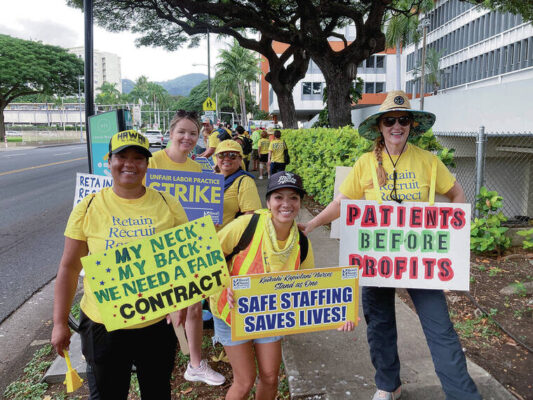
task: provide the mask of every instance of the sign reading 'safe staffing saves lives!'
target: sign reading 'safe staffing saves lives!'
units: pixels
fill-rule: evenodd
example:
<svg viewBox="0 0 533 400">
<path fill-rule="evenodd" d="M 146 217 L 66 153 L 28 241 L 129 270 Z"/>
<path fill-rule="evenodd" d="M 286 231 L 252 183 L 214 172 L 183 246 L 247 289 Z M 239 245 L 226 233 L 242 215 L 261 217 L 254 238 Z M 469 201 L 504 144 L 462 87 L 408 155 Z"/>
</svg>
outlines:
<svg viewBox="0 0 533 400">
<path fill-rule="evenodd" d="M 358 269 L 351 267 L 337 267 L 335 268 L 326 268 L 231 277 L 235 303 L 231 313 L 232 329 L 232 340 L 245 340 L 257 338 L 333 329 L 340 327 L 347 321 L 352 321 L 357 326 L 358 298 Z"/>
<path fill-rule="evenodd" d="M 96 296 L 97 304 L 107 330 L 110 331 L 143 323 L 187 307 L 221 290 L 229 285 L 229 276 L 223 253 L 210 217 L 204 217 L 162 232 L 142 240 L 135 241 L 102 253 L 83 257 L 82 262 L 92 292 Z"/>
<path fill-rule="evenodd" d="M 343 200 L 341 204 L 339 265 L 352 265 L 360 267 L 360 286 L 370 286 L 462 290 L 469 290 L 470 258 L 470 204 L 446 203 L 406 203 L 384 202 L 378 205 L 375 201 L 355 200 Z"/>
</svg>

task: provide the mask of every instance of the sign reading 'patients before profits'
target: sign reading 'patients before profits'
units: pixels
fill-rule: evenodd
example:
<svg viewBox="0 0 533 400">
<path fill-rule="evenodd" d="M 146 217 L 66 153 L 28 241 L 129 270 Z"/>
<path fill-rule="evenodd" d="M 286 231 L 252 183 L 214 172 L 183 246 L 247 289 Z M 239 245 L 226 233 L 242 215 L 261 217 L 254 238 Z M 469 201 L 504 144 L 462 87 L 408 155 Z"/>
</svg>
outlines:
<svg viewBox="0 0 533 400">
<path fill-rule="evenodd" d="M 82 258 L 82 263 L 91 291 L 95 295 L 98 308 L 108 331 L 129 327 L 152 320 L 200 301 L 228 286 L 229 276 L 225 260 L 212 220 L 208 217 L 204 217 L 154 235 L 150 237 L 111 249 L 104 253 L 90 255 Z"/>
<path fill-rule="evenodd" d="M 221 224 L 223 217 L 223 185 L 224 177 L 220 174 L 177 171 L 158 169 L 148 169 L 146 175 L 146 186 L 151 187 L 159 191 L 165 192 L 177 198 L 183 207 L 189 220 L 194 220 L 208 215 L 211 216 L 215 224 Z"/>
<path fill-rule="evenodd" d="M 232 328 L 232 341 L 333 329 L 337 328 L 350 320 L 357 326 L 358 300 L 358 269 L 351 267 L 326 268 L 231 277 L 235 304 L 231 314 Z"/>
<path fill-rule="evenodd" d="M 74 202 L 73 206 L 79 203 L 85 197 L 90 194 L 99 192 L 103 188 L 107 187 L 111 187 L 113 183 L 112 177 L 83 173 L 78 172 L 76 179 L 76 189 L 74 198 Z"/>
<path fill-rule="evenodd" d="M 374 201 L 356 200 L 343 200 L 341 204 L 339 265 L 360 266 L 360 285 L 367 286 L 461 290 L 469 290 L 470 260 L 470 204 L 446 203 L 408 203 L 384 202 L 380 205 Z"/>
</svg>

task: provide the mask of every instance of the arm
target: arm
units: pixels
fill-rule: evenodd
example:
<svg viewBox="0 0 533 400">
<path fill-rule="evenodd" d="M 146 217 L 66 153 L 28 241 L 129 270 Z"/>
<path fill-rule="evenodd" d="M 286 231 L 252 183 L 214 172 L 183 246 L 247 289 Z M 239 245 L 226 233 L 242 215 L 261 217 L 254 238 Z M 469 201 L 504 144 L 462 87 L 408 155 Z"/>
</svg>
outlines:
<svg viewBox="0 0 533 400">
<path fill-rule="evenodd" d="M 68 326 L 68 318 L 70 311 L 72 301 L 74 297 L 77 286 L 79 274 L 82 268 L 81 257 L 86 256 L 88 252 L 87 242 L 83 241 L 77 240 L 66 237 L 63 254 L 60 263 L 55 283 L 54 294 L 53 328 L 51 342 L 58 354 L 63 357 L 63 350 L 68 349 L 70 342 L 70 330 Z"/>
<path fill-rule="evenodd" d="M 463 189 L 460 184 L 456 181 L 453 186 L 449 191 L 444 194 L 452 203 L 466 203 L 466 198 Z"/>
<path fill-rule="evenodd" d="M 271 162 L 272 154 L 272 150 L 269 150 L 268 154 L 268 158 L 267 165 L 270 166 Z"/>
<path fill-rule="evenodd" d="M 322 212 L 305 224 L 299 224 L 300 229 L 307 235 L 316 228 L 320 226 L 324 225 L 336 219 L 340 216 L 340 212 L 341 200 L 346 199 L 350 199 L 342 193 L 340 193 Z"/>
<path fill-rule="evenodd" d="M 207 158 L 211 157 L 214 153 L 216 149 L 215 147 L 208 147 L 203 153 L 199 155 L 199 157 L 203 157 Z"/>
</svg>

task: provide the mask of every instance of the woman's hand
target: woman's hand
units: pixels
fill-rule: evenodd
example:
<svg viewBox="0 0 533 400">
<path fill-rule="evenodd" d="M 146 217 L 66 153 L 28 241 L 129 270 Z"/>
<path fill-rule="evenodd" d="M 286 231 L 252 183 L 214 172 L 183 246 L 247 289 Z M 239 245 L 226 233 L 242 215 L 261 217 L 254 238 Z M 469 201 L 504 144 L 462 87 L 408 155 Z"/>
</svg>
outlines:
<svg viewBox="0 0 533 400">
<path fill-rule="evenodd" d="M 311 224 L 311 221 L 310 221 L 306 223 L 299 223 L 297 224 L 298 228 L 303 232 L 305 236 L 308 236 L 311 231 L 313 231 L 315 227 Z"/>
<path fill-rule="evenodd" d="M 176 328 L 180 325 L 181 325 L 185 326 L 185 322 L 187 317 L 187 312 L 188 308 L 184 308 L 184 309 L 176 311 L 171 313 L 166 316 L 167 324 L 168 324 L 172 323 Z"/>
<path fill-rule="evenodd" d="M 227 302 L 230 309 L 232 309 L 234 306 L 234 294 L 232 289 L 228 287 L 226 290 L 227 290 Z"/>
<path fill-rule="evenodd" d="M 341 327 L 337 328 L 337 331 L 347 332 L 352 331 L 354 330 L 355 326 L 354 322 L 350 321 L 346 321 Z"/>
<path fill-rule="evenodd" d="M 51 343 L 54 348 L 60 357 L 64 357 L 64 350 L 68 350 L 70 343 L 71 331 L 67 324 L 54 324 L 53 330 L 52 332 Z"/>
</svg>

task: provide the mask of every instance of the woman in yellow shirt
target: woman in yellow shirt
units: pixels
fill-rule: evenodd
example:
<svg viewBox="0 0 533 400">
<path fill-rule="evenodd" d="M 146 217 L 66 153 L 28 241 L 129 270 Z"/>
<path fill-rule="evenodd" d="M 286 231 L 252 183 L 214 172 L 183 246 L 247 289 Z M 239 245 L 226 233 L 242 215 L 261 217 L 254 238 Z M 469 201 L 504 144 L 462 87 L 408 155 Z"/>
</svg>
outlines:
<svg viewBox="0 0 533 400">
<path fill-rule="evenodd" d="M 341 199 L 358 199 L 377 200 L 378 195 L 382 200 L 403 201 L 428 201 L 432 171 L 435 167 L 436 182 L 435 191 L 444 195 L 453 203 L 465 203 L 463 189 L 440 160 L 433 154 L 407 143 L 408 137 L 422 134 L 431 128 L 435 121 L 435 115 L 429 112 L 412 109 L 407 95 L 402 91 L 389 92 L 378 112 L 367 117 L 359 126 L 359 135 L 375 141 L 374 150 L 361 156 L 356 162 L 352 170 L 339 189 L 340 193 L 324 210 L 305 225 L 305 234 L 339 217 Z M 436 372 L 440 380 L 447 399 L 476 400 L 482 399 L 467 370 L 465 357 L 458 338 L 449 317 L 445 296 L 441 290 L 407 289 L 415 306 L 433 358 Z M 367 326 L 367 334 L 372 362 L 376 370 L 375 379 L 377 390 L 372 400 L 395 400 L 401 396 L 400 365 L 397 348 L 397 336 L 394 304 L 395 288 L 383 287 L 362 287 L 363 310 Z"/>
<path fill-rule="evenodd" d="M 268 209 L 256 211 L 259 216 L 250 244 L 242 251 L 234 252 L 246 228 L 252 219 L 252 215 L 244 215 L 234 220 L 217 234 L 226 257 L 232 257 L 227 263 L 231 276 L 314 268 L 314 256 L 310 242 L 303 238 L 307 244 L 307 253 L 303 255 L 302 238 L 295 221 L 300 209 L 304 191 L 301 178 L 295 174 L 283 171 L 272 176 L 267 187 L 266 201 Z M 231 341 L 231 315 L 229 310 L 233 305 L 233 295 L 230 288 L 210 298 L 210 305 L 214 318 L 215 334 L 213 341 L 223 345 L 232 367 L 234 380 L 226 395 L 226 399 L 247 399 L 256 379 L 256 361 L 259 378 L 254 399 L 275 399 L 277 391 L 279 370 L 281 363 L 281 336 L 239 341 Z M 348 322 L 337 330 L 349 331 L 354 329 L 354 322 Z M 252 253 L 252 248 L 257 248 L 256 252 Z M 253 245 L 258 242 L 258 247 Z"/>
<path fill-rule="evenodd" d="M 265 130 L 261 130 L 261 137 L 258 142 L 259 162 L 259 179 L 263 179 L 263 173 L 266 166 L 268 162 L 268 157 L 270 142 L 268 138 L 268 134 Z M 267 169 L 267 176 L 270 180 L 270 171 L 271 170 Z"/>
<path fill-rule="evenodd" d="M 129 130 L 113 135 L 109 147 L 109 166 L 113 180 L 113 186 L 86 197 L 74 208 L 69 218 L 65 232 L 65 244 L 55 284 L 52 344 L 60 356 L 69 347 L 71 334 L 67 321 L 82 265 L 80 259 L 90 253 L 100 253 L 131 241 L 146 237 L 187 222 L 186 214 L 180 204 L 173 197 L 144 186 L 143 182 L 151 155 L 148 140 L 138 132 Z M 90 376 L 89 383 L 91 393 L 98 393 L 100 399 L 126 400 L 129 389 L 132 364 L 136 366 L 142 398 L 170 399 L 170 378 L 173 368 L 176 349 L 176 337 L 172 328 L 162 317 L 135 326 L 130 329 L 121 329 L 108 332 L 102 322 L 95 295 L 91 291 L 85 275 L 84 282 L 84 294 L 81 302 L 80 333 L 83 353 L 88 364 Z M 177 311 L 177 324 L 184 323 L 186 311 Z M 122 221 L 136 221 L 133 225 Z"/>
<path fill-rule="evenodd" d="M 178 110 L 170 123 L 170 146 L 163 150 L 155 152 L 149 163 L 149 168 L 165 169 L 174 171 L 203 172 L 200 164 L 190 159 L 188 155 L 194 150 L 199 137 L 200 125 L 195 111 Z M 203 335 L 202 302 L 198 302 L 188 308 L 187 317 L 185 326 L 190 352 L 190 360 L 184 375 L 185 379 L 191 381 L 200 381 L 212 385 L 222 385 L 225 380 L 224 376 L 213 370 L 201 356 L 201 347 Z"/>
</svg>

